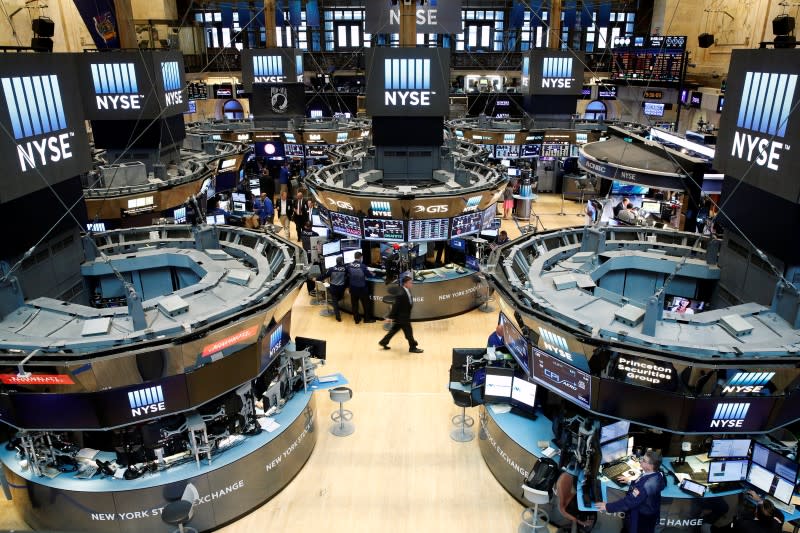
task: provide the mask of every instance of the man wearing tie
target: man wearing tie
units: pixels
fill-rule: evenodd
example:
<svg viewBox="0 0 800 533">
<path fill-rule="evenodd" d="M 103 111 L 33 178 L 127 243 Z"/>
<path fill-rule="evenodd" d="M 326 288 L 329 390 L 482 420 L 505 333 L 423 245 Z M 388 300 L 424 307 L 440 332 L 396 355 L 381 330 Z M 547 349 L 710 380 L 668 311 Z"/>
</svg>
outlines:
<svg viewBox="0 0 800 533">
<path fill-rule="evenodd" d="M 402 288 L 397 295 L 390 312 L 386 320 L 393 323 L 391 328 L 383 338 L 379 342 L 383 349 L 388 350 L 390 340 L 398 331 L 402 330 L 409 344 L 409 353 L 423 353 L 423 350 L 418 348 L 418 343 L 414 338 L 410 320 L 410 316 L 413 305 L 413 300 L 411 289 L 413 282 L 412 278 L 408 276 L 404 276 L 401 282 Z"/>
</svg>

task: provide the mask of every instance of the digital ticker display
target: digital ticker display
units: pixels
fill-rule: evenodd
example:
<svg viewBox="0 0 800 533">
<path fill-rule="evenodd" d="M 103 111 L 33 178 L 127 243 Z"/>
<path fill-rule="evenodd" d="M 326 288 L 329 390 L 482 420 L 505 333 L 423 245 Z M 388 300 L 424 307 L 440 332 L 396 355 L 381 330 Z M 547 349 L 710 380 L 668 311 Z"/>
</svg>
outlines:
<svg viewBox="0 0 800 533">
<path fill-rule="evenodd" d="M 329 212 L 330 218 L 333 231 L 340 234 L 359 238 L 363 237 L 360 219 L 356 216 L 335 212 Z"/>
<path fill-rule="evenodd" d="M 409 221 L 409 233 L 408 240 L 412 242 L 436 240 L 448 240 L 449 220 L 445 218 L 440 219 L 413 219 Z"/>
<path fill-rule="evenodd" d="M 364 228 L 364 234 L 363 238 L 366 240 L 379 240 L 404 241 L 404 223 L 402 220 L 386 219 L 365 218 L 363 226 Z"/>
<path fill-rule="evenodd" d="M 451 238 L 456 237 L 463 236 L 479 232 L 481 229 L 482 217 L 481 213 L 470 213 L 452 218 Z"/>
<path fill-rule="evenodd" d="M 589 374 L 567 364 L 535 347 L 531 347 L 533 356 L 532 367 L 533 377 L 549 389 L 563 396 L 588 409 L 591 407 L 591 378 Z"/>
</svg>

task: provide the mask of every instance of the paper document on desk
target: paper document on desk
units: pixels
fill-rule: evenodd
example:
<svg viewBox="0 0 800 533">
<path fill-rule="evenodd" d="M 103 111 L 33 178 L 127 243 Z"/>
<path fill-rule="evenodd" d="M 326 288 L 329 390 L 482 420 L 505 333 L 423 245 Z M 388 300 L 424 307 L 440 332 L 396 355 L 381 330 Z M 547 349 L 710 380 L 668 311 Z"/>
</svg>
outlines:
<svg viewBox="0 0 800 533">
<path fill-rule="evenodd" d="M 703 463 L 706 463 L 711 461 L 711 460 L 707 453 L 704 453 L 694 456 L 694 458 Z"/>
<path fill-rule="evenodd" d="M 269 432 L 273 432 L 282 426 L 273 419 L 269 417 L 265 417 L 267 418 L 262 418 L 258 419 L 259 424 L 265 431 Z"/>
<path fill-rule="evenodd" d="M 547 447 L 547 448 L 542 451 L 543 455 L 549 458 L 551 458 L 558 453 L 558 450 L 550 446 Z"/>
</svg>

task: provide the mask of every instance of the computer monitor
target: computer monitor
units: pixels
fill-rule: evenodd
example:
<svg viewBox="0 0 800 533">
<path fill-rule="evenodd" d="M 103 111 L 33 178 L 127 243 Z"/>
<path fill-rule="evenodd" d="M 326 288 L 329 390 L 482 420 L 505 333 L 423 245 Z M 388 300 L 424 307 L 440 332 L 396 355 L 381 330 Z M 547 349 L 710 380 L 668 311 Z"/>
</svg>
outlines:
<svg viewBox="0 0 800 533">
<path fill-rule="evenodd" d="M 341 251 L 350 250 L 360 250 L 361 247 L 360 240 L 356 239 L 343 239 L 339 242 L 341 242 Z"/>
<path fill-rule="evenodd" d="M 322 253 L 326 256 L 332 254 L 339 253 L 341 249 L 340 246 L 340 241 L 332 241 L 325 243 L 323 243 L 322 248 Z"/>
<path fill-rule="evenodd" d="M 336 266 L 336 260 L 338 257 L 342 257 L 342 255 L 337 253 L 333 254 L 324 256 L 324 266 L 326 270 L 335 266 Z"/>
<path fill-rule="evenodd" d="M 602 444 L 624 436 L 629 433 L 630 423 L 629 421 L 623 420 L 601 427 L 600 438 L 600 443 Z"/>
<path fill-rule="evenodd" d="M 711 461 L 708 465 L 708 477 L 707 479 L 709 483 L 734 482 L 744 480 L 747 475 L 749 462 L 746 460 L 724 460 L 722 461 Z"/>
<path fill-rule="evenodd" d="M 246 197 L 244 193 L 234 192 L 231 196 L 232 201 L 237 202 L 242 202 L 242 203 L 246 202 Z"/>
<path fill-rule="evenodd" d="M 326 226 L 312 226 L 312 231 L 320 237 L 328 238 L 330 234 L 329 228 Z"/>
<path fill-rule="evenodd" d="M 528 340 L 510 319 L 503 312 L 499 312 L 499 324 L 502 325 L 504 334 L 504 343 L 505 347 L 515 360 L 520 369 L 524 371 L 526 375 L 530 376 L 530 349 Z"/>
<path fill-rule="evenodd" d="M 660 217 L 661 209 L 661 202 L 657 201 L 643 200 L 641 204 L 641 209 L 649 213 L 658 214 Z"/>
<path fill-rule="evenodd" d="M 794 484 L 797 480 L 798 468 L 798 464 L 791 460 L 759 443 L 755 443 L 753 447 L 752 456 L 752 462 L 770 471 Z"/>
<path fill-rule="evenodd" d="M 241 202 L 235 201 L 233 203 L 233 211 L 236 212 L 242 212 L 246 211 L 246 206 L 245 202 Z"/>
<path fill-rule="evenodd" d="M 713 439 L 711 443 L 711 447 L 708 454 L 709 458 L 743 458 L 748 456 L 751 444 L 751 439 Z"/>
<path fill-rule="evenodd" d="M 603 444 L 600 448 L 601 454 L 601 464 L 607 464 L 619 460 L 628 455 L 628 438 L 623 438 Z"/>
<path fill-rule="evenodd" d="M 511 393 L 510 398 L 512 407 L 520 408 L 526 411 L 531 412 L 535 411 L 535 404 L 537 385 L 522 377 L 515 376 L 512 381 Z"/>
<path fill-rule="evenodd" d="M 355 261 L 355 254 L 361 251 L 359 250 L 361 249 L 355 249 L 353 250 L 343 250 L 343 255 L 345 264 L 347 264 L 351 263 Z"/>
<path fill-rule="evenodd" d="M 487 403 L 506 403 L 510 401 L 514 371 L 511 369 L 490 367 L 486 367 L 484 390 L 484 401 Z"/>
<path fill-rule="evenodd" d="M 295 345 L 296 351 L 300 351 L 307 349 L 312 357 L 323 360 L 326 360 L 326 340 L 301 337 L 299 336 L 295 338 Z"/>
<path fill-rule="evenodd" d="M 465 252 L 466 250 L 466 242 L 464 239 L 454 238 L 456 239 L 451 239 L 449 242 L 449 246 L 452 248 L 461 252 Z"/>
<path fill-rule="evenodd" d="M 749 484 L 762 491 L 765 493 L 769 493 L 771 491 L 773 482 L 775 477 L 775 474 L 755 463 L 751 463 L 746 479 Z"/>
<path fill-rule="evenodd" d="M 777 475 L 775 485 L 772 491 L 773 496 L 784 504 L 790 505 L 794 490 L 794 485 Z"/>
</svg>

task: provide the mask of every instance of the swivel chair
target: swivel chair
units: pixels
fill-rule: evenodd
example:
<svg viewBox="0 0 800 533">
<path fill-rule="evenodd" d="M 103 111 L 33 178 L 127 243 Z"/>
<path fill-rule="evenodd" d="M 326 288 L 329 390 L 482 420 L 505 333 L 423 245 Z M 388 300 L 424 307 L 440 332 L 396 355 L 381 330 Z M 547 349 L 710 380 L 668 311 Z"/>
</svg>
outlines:
<svg viewBox="0 0 800 533">
<path fill-rule="evenodd" d="M 354 417 L 352 412 L 343 408 L 343 403 L 351 400 L 353 394 L 351 389 L 346 387 L 331 388 L 329 394 L 332 401 L 339 403 L 339 409 L 331 414 L 331 418 L 334 423 L 331 427 L 330 430 L 333 435 L 344 437 L 353 433 L 355 429 L 353 424 L 349 421 Z"/>
<path fill-rule="evenodd" d="M 469 390 L 463 390 L 456 388 L 450 388 L 450 392 L 456 406 L 461 407 L 461 414 L 455 415 L 452 419 L 452 423 L 459 427 L 452 430 L 450 436 L 452 440 L 459 442 L 470 442 L 474 437 L 474 432 L 470 429 L 474 424 L 474 419 L 470 416 L 466 414 L 466 407 L 474 407 L 473 396 Z"/>
<path fill-rule="evenodd" d="M 169 503 L 162 509 L 161 515 L 162 521 L 173 526 L 179 526 L 172 532 L 187 533 L 198 533 L 197 529 L 190 527 L 184 525 L 192 520 L 195 502 L 199 500 L 199 494 L 194 484 L 188 483 L 180 499 Z"/>
<path fill-rule="evenodd" d="M 533 504 L 533 508 L 529 507 L 523 510 L 521 517 L 523 524 L 527 527 L 526 531 L 534 532 L 538 529 L 542 529 L 547 530 L 547 525 L 549 521 L 549 517 L 546 511 L 539 509 L 540 505 L 548 504 L 550 500 L 550 496 L 548 492 L 531 488 L 524 484 L 522 486 L 524 499 Z"/>
</svg>

